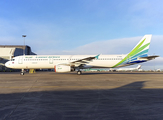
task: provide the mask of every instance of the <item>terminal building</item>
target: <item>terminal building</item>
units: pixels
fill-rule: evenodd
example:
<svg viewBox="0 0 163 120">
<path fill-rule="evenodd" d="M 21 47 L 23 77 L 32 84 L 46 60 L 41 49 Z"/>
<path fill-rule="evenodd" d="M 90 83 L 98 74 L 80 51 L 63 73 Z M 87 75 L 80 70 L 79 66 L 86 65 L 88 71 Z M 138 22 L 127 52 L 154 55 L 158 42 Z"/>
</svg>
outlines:
<svg viewBox="0 0 163 120">
<path fill-rule="evenodd" d="M 27 46 L 15 45 L 0 45 L 0 71 L 6 70 L 7 68 L 5 67 L 5 63 L 12 58 L 17 56 L 24 55 L 24 54 L 27 55 L 36 55 L 36 54 L 32 52 L 30 47 L 26 45 Z"/>
</svg>

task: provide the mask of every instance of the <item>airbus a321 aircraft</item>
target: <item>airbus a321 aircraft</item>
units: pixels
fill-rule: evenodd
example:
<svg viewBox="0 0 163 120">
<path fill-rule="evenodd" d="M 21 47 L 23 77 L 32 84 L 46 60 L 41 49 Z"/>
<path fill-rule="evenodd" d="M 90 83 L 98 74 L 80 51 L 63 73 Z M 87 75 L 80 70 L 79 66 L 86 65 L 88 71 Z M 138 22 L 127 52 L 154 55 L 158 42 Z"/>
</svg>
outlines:
<svg viewBox="0 0 163 120">
<path fill-rule="evenodd" d="M 18 69 L 22 69 L 21 75 L 24 75 L 24 69 L 54 69 L 55 72 L 64 72 L 77 71 L 77 74 L 82 74 L 81 69 L 88 68 L 114 68 L 126 66 L 144 62 L 154 59 L 160 56 L 148 56 L 148 52 L 152 35 L 145 35 L 139 42 L 132 50 L 130 53 L 123 55 L 77 55 L 27 55 L 19 56 L 15 57 L 6 63 L 5 66 L 9 68 Z"/>
</svg>

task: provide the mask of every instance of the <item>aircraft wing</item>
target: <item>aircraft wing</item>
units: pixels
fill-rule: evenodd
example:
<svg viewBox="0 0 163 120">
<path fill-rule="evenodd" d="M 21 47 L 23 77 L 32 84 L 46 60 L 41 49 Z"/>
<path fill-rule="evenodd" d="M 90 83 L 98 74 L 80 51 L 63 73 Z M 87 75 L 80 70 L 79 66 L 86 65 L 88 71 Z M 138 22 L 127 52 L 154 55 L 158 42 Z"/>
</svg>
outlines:
<svg viewBox="0 0 163 120">
<path fill-rule="evenodd" d="M 98 60 L 99 55 L 96 55 L 98 56 L 84 58 L 76 61 L 70 62 L 73 63 L 82 64 L 86 64 L 93 60 L 93 59 L 97 58 Z"/>
<path fill-rule="evenodd" d="M 160 57 L 156 55 L 154 56 L 150 56 L 137 58 L 140 60 L 151 60 L 157 58 L 155 57 Z"/>
<path fill-rule="evenodd" d="M 97 60 L 100 54 L 98 55 L 93 57 L 89 57 L 78 60 L 67 63 L 62 63 L 58 65 L 62 65 L 71 66 L 74 65 L 78 65 L 78 66 L 86 64 L 90 62 L 94 59 L 97 58 Z"/>
</svg>

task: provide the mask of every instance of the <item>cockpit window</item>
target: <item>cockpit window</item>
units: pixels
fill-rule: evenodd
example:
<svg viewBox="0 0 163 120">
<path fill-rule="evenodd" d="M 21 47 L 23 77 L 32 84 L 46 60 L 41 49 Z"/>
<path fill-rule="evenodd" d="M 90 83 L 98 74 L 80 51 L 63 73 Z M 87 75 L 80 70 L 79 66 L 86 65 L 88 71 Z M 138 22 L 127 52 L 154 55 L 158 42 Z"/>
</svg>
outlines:
<svg viewBox="0 0 163 120">
<path fill-rule="evenodd" d="M 15 61 L 15 59 L 11 59 L 11 61 Z"/>
</svg>

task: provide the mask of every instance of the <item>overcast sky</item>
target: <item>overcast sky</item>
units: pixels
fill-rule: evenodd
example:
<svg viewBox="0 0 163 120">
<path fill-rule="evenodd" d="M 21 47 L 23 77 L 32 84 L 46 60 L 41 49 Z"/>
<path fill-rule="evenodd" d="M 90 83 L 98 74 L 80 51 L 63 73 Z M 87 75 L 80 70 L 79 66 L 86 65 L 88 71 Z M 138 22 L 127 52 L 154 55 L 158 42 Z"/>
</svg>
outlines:
<svg viewBox="0 0 163 120">
<path fill-rule="evenodd" d="M 159 0 L 45 0 L 0 0 L 0 41 L 1 45 L 23 45 L 23 40 L 22 36 L 23 34 L 27 35 L 26 40 L 27 45 L 31 46 L 33 52 L 40 54 L 108 54 L 124 54 L 129 52 L 139 41 L 145 34 L 151 34 L 153 35 L 149 52 L 150 55 L 156 54 L 162 56 L 158 60 L 154 60 L 160 62 L 148 62 L 151 64 L 143 64 L 149 67 L 154 63 L 158 67 L 162 65 L 163 47 L 162 49 L 163 41 L 163 1 Z"/>
</svg>

